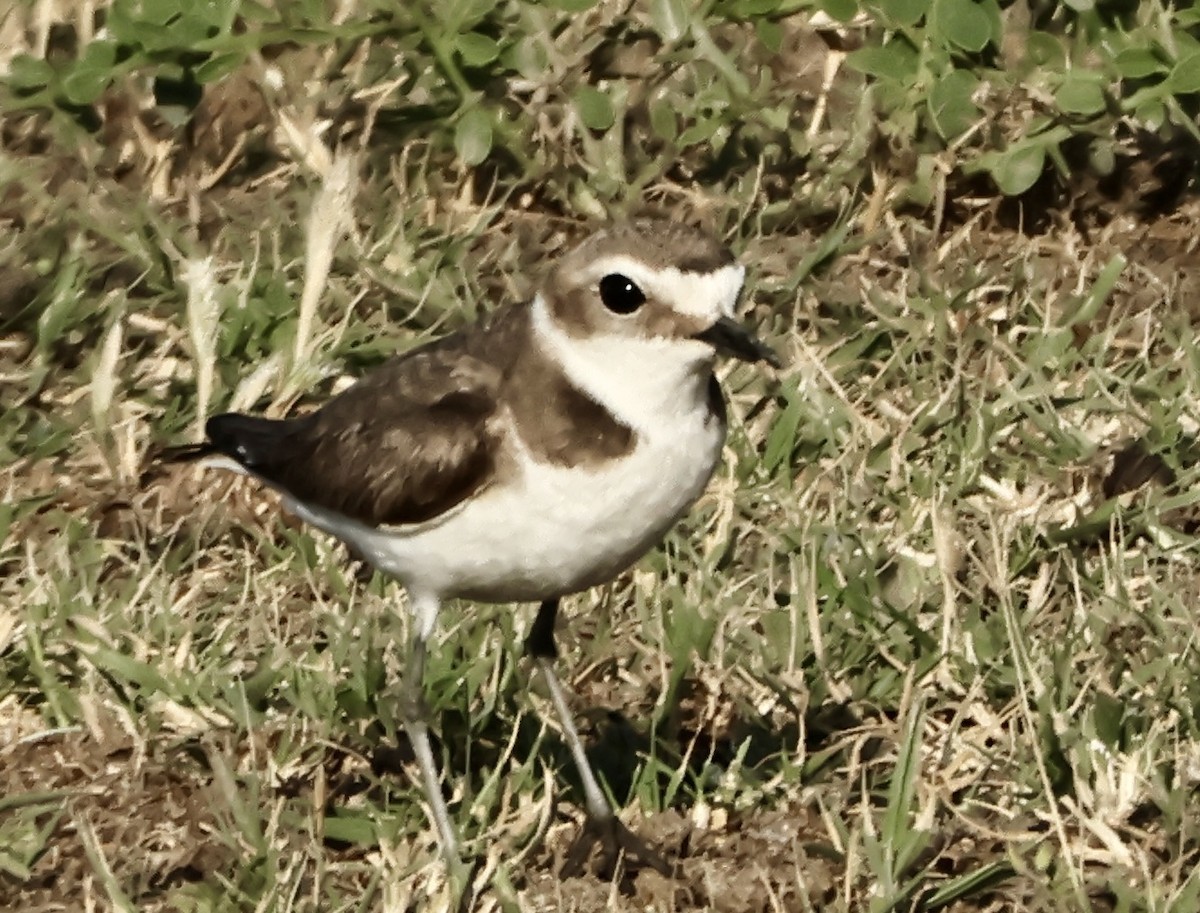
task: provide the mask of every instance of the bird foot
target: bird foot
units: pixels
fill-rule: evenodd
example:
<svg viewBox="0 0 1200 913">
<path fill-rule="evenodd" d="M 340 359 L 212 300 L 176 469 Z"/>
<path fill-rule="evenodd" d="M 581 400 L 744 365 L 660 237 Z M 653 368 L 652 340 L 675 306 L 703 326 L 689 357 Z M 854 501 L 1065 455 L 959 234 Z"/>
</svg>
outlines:
<svg viewBox="0 0 1200 913">
<path fill-rule="evenodd" d="M 583 827 L 571 846 L 560 873 L 560 877 L 567 878 L 579 875 L 593 855 L 594 848 L 599 844 L 600 850 L 599 864 L 596 871 L 606 877 L 612 874 L 621 858 L 637 860 L 642 866 L 649 866 L 669 878 L 672 874 L 672 869 L 658 852 L 627 828 L 614 814 L 601 819 L 589 815 Z"/>
</svg>

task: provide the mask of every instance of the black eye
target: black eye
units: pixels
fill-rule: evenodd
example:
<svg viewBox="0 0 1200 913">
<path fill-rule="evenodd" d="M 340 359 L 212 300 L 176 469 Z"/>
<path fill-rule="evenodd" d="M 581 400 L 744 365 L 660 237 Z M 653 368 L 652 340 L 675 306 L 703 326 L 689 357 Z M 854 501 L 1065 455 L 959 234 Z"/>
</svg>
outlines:
<svg viewBox="0 0 1200 913">
<path fill-rule="evenodd" d="M 609 310 L 619 314 L 629 314 L 637 310 L 646 300 L 646 296 L 634 282 L 622 274 L 613 273 L 605 276 L 600 280 L 599 287 L 600 296 L 604 304 Z"/>
</svg>

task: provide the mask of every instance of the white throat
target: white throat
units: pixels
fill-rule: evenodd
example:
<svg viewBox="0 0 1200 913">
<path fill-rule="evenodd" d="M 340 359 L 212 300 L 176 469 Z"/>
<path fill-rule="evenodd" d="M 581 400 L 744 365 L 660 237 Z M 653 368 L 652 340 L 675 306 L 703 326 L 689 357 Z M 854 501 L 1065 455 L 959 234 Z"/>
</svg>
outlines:
<svg viewBox="0 0 1200 913">
<path fill-rule="evenodd" d="M 533 330 L 538 342 L 560 365 L 572 383 L 636 431 L 651 432 L 662 427 L 664 418 L 690 413 L 706 414 L 709 378 L 714 357 L 708 346 L 701 342 L 655 338 L 623 338 L 608 335 L 578 338 L 562 330 L 553 319 L 540 292 L 531 304 Z"/>
</svg>

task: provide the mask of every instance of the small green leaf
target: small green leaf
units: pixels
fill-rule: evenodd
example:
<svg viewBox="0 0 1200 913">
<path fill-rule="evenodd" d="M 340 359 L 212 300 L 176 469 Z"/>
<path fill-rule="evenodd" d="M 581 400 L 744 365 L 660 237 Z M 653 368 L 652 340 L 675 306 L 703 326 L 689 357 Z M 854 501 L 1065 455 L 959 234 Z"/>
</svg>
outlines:
<svg viewBox="0 0 1200 913">
<path fill-rule="evenodd" d="M 1167 80 L 1167 84 L 1172 94 L 1185 94 L 1200 92 L 1200 53 L 1194 52 L 1178 60 L 1172 68 Z"/>
<path fill-rule="evenodd" d="M 112 27 L 112 33 L 120 44 L 150 52 L 178 47 L 171 31 L 162 25 L 137 19 L 127 19 Z"/>
<path fill-rule="evenodd" d="M 7 82 L 14 88 L 20 90 L 28 90 L 40 88 L 48 85 L 55 79 L 55 72 L 52 66 L 43 59 L 24 54 L 19 54 L 10 61 Z"/>
<path fill-rule="evenodd" d="M 548 58 L 543 43 L 526 36 L 511 43 L 504 50 L 501 55 L 502 64 L 507 69 L 530 79 L 542 76 L 548 66 Z"/>
<path fill-rule="evenodd" d="M 660 139 L 668 143 L 673 143 L 678 134 L 678 125 L 676 112 L 674 107 L 669 101 L 661 100 L 650 105 L 650 121 L 653 132 Z"/>
<path fill-rule="evenodd" d="M 575 92 L 574 101 L 577 110 L 582 121 L 589 129 L 597 131 L 604 131 L 610 128 L 615 120 L 615 113 L 611 101 L 607 95 L 592 86 L 582 86 Z"/>
<path fill-rule="evenodd" d="M 213 37 L 217 32 L 216 26 L 201 16 L 193 12 L 189 10 L 175 19 L 168 25 L 167 30 L 174 46 L 181 48 L 187 48 Z"/>
<path fill-rule="evenodd" d="M 1003 152 L 991 153 L 992 158 L 987 168 L 998 188 L 1007 196 L 1017 196 L 1030 189 L 1040 177 L 1045 166 L 1046 150 L 1041 143 L 1032 142 Z"/>
<path fill-rule="evenodd" d="M 1055 94 L 1055 101 L 1061 111 L 1068 114 L 1090 116 L 1102 113 L 1106 107 L 1106 101 L 1101 83 L 1101 77 L 1097 74 L 1076 70 L 1068 72 Z"/>
<path fill-rule="evenodd" d="M 1025 60 L 1030 65 L 1045 67 L 1052 70 L 1061 70 L 1066 68 L 1066 53 L 1062 40 L 1059 36 L 1043 31 L 1033 30 L 1025 38 L 1024 56 Z"/>
<path fill-rule="evenodd" d="M 476 68 L 484 66 L 492 62 L 499 56 L 500 46 L 494 39 L 477 32 L 468 32 L 458 36 L 455 46 L 461 59 L 466 66 Z"/>
<path fill-rule="evenodd" d="M 472 107 L 465 112 L 455 127 L 454 142 L 456 151 L 461 161 L 468 166 L 478 165 L 486 159 L 491 150 L 493 139 L 493 127 L 491 119 L 487 112 L 479 107 Z"/>
<path fill-rule="evenodd" d="M 968 130 L 978 117 L 979 111 L 971 98 L 978 86 L 978 79 L 969 71 L 955 69 L 933 85 L 928 97 L 928 109 L 935 128 L 944 140 L 950 141 Z"/>
<path fill-rule="evenodd" d="M 1148 48 L 1127 48 L 1116 55 L 1113 62 L 1117 70 L 1123 78 L 1136 79 L 1167 71 L 1166 64 Z"/>
<path fill-rule="evenodd" d="M 1091 170 L 1102 176 L 1108 176 L 1113 174 L 1116 168 L 1116 143 L 1111 137 L 1095 137 L 1089 145 L 1088 150 L 1088 163 Z"/>
<path fill-rule="evenodd" d="M 356 815 L 352 812 L 341 810 L 335 815 L 325 817 L 323 824 L 325 838 L 366 847 L 377 845 L 379 841 L 375 825 L 369 818 Z"/>
<path fill-rule="evenodd" d="M 227 53 L 215 55 L 194 69 L 193 74 L 195 81 L 200 84 L 205 84 L 215 82 L 235 71 L 242 64 L 244 57 L 240 52 Z"/>
<path fill-rule="evenodd" d="M 237 10 L 240 17 L 248 21 L 259 23 L 277 23 L 281 21 L 279 10 L 272 6 L 255 0 L 240 0 L 237 4 Z"/>
<path fill-rule="evenodd" d="M 768 51 L 774 54 L 779 52 L 782 46 L 784 35 L 784 31 L 780 25 L 766 18 L 761 18 L 755 21 L 755 28 L 758 40 Z"/>
<path fill-rule="evenodd" d="M 850 22 L 859 12 L 858 3 L 853 0 L 820 0 L 818 7 L 834 20 L 844 23 Z"/>
<path fill-rule="evenodd" d="M 931 16 L 931 25 L 934 31 L 950 43 L 966 51 L 976 53 L 980 51 L 997 36 L 993 35 L 993 23 L 982 5 L 972 0 L 934 0 Z"/>
<path fill-rule="evenodd" d="M 931 4 L 929 0 L 880 0 L 879 7 L 886 18 L 893 24 L 903 26 L 913 26 L 924 16 L 928 15 Z"/>
<path fill-rule="evenodd" d="M 183 13 L 185 5 L 181 0 L 142 0 L 137 6 L 136 11 L 128 9 L 133 4 L 123 4 L 126 13 L 130 14 L 132 18 L 148 23 L 163 26 Z"/>
<path fill-rule="evenodd" d="M 1166 123 L 1167 117 L 1166 107 L 1159 97 L 1155 96 L 1146 99 L 1136 107 L 1134 112 L 1136 117 L 1146 129 L 1154 131 L 1159 129 Z"/>
<path fill-rule="evenodd" d="M 687 6 L 680 0 L 652 0 L 650 7 L 650 16 L 655 30 L 665 43 L 673 43 L 679 40 L 686 34 L 690 24 L 689 11 Z"/>
<path fill-rule="evenodd" d="M 1173 28 L 1170 34 L 1170 41 L 1173 45 L 1173 59 L 1180 60 L 1190 56 L 1194 53 L 1200 53 L 1200 38 L 1193 35 L 1191 31 L 1178 28 Z"/>
<path fill-rule="evenodd" d="M 1093 714 L 1093 721 L 1097 736 L 1101 742 L 1111 749 L 1120 749 L 1122 726 L 1125 714 L 1125 702 L 1113 696 L 1101 693 L 1097 693 Z"/>
<path fill-rule="evenodd" d="M 918 56 L 916 50 L 907 42 L 901 39 L 895 39 L 882 47 L 864 47 L 849 54 L 846 62 L 852 68 L 864 74 L 905 84 L 909 83 L 915 78 L 918 64 Z"/>
<path fill-rule="evenodd" d="M 677 144 L 680 148 L 686 148 L 701 143 L 708 142 L 716 132 L 720 125 L 719 119 L 710 117 L 696 119 L 691 125 L 686 127 L 678 137 Z"/>
<path fill-rule="evenodd" d="M 105 23 L 105 29 L 112 38 L 122 44 L 132 44 L 135 17 L 129 3 L 122 0 L 114 0 L 107 12 Z"/>
<path fill-rule="evenodd" d="M 726 0 L 719 9 L 724 16 L 731 20 L 752 20 L 780 13 L 782 8 L 779 0 Z"/>
<path fill-rule="evenodd" d="M 241 0 L 205 0 L 205 2 L 195 2 L 187 4 L 188 11 L 207 22 L 217 32 L 226 32 L 240 13 Z"/>
<path fill-rule="evenodd" d="M 71 69 L 63 80 L 63 92 L 69 102 L 80 105 L 91 104 L 101 95 L 111 82 L 114 76 L 117 48 L 115 42 L 104 40 L 96 40 L 87 45 L 81 58 Z"/>
</svg>

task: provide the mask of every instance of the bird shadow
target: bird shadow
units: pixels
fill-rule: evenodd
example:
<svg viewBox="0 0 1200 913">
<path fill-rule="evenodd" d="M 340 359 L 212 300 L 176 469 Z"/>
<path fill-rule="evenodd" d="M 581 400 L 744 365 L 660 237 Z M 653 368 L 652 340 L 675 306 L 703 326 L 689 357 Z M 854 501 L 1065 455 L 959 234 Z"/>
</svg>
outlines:
<svg viewBox="0 0 1200 913">
<path fill-rule="evenodd" d="M 621 708 L 597 705 L 576 714 L 589 763 L 619 810 L 640 796 L 652 795 L 654 810 L 674 810 L 686 816 L 697 800 L 709 794 L 717 779 L 734 768 L 747 785 L 770 782 L 801 755 L 810 760 L 801 772 L 806 780 L 817 780 L 849 750 L 844 734 L 863 723 L 847 704 L 831 702 L 808 707 L 802 715 L 780 720 L 741 706 L 719 729 L 681 715 L 678 701 L 700 684 L 683 680 L 673 707 L 659 708 L 658 723 L 638 721 Z M 456 785 L 465 787 L 469 795 L 479 790 L 500 764 L 527 764 L 532 757 L 555 773 L 559 802 L 584 808 L 584 788 L 566 742 L 530 706 L 521 686 L 499 697 L 486 714 L 468 713 L 465 707 L 442 708 L 430 722 L 435 757 L 445 758 L 449 767 L 442 786 L 449 801 Z M 364 791 L 382 800 L 397 778 L 416 780 L 413 751 L 401 727 L 390 737 L 381 726 L 370 726 L 358 750 L 370 760 L 370 779 L 342 780 L 329 792 L 334 803 Z M 865 757 L 875 752 L 870 744 L 858 747 Z"/>
</svg>

